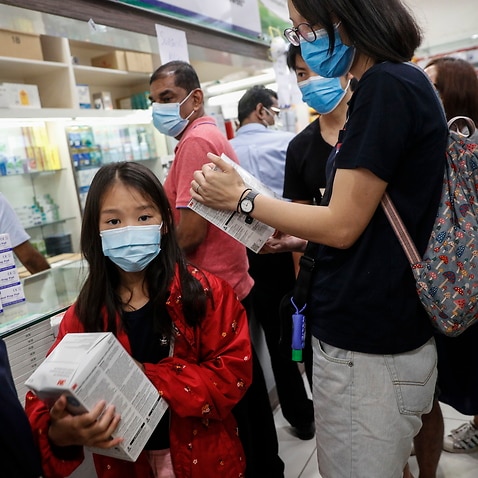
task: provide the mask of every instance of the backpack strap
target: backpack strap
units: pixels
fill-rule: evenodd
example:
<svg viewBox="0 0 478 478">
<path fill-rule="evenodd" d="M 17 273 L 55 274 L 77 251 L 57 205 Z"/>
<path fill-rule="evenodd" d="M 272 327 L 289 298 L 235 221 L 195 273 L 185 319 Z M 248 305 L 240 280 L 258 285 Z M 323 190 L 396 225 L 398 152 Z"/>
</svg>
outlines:
<svg viewBox="0 0 478 478">
<path fill-rule="evenodd" d="M 412 264 L 416 264 L 422 261 L 420 255 L 399 214 L 388 193 L 386 191 L 381 201 L 382 207 L 406 255 L 411 265 Z"/>
<path fill-rule="evenodd" d="M 462 135 L 468 138 L 470 138 L 476 131 L 476 126 L 474 122 L 471 118 L 464 116 L 455 116 L 448 121 L 448 125 L 449 129 L 452 129 L 452 126 L 458 121 L 459 121 L 465 124 L 468 130 L 468 134 L 466 135 L 462 133 L 458 130 L 457 132 Z"/>
</svg>

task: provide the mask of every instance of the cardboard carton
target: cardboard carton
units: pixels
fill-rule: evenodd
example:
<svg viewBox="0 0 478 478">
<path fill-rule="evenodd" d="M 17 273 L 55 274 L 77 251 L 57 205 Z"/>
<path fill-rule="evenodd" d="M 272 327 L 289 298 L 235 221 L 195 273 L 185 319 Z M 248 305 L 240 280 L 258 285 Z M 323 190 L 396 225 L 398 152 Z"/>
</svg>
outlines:
<svg viewBox="0 0 478 478">
<path fill-rule="evenodd" d="M 96 67 L 107 68 L 121 70 L 127 70 L 125 52 L 121 50 L 115 50 L 106 54 L 91 58 L 91 64 Z"/>
<path fill-rule="evenodd" d="M 151 74 L 153 71 L 153 62 L 151 54 L 133 51 L 125 51 L 126 69 L 131 72 L 142 72 Z"/>
<path fill-rule="evenodd" d="M 114 405 L 121 416 L 120 425 L 112 437 L 123 437 L 123 443 L 109 450 L 90 448 L 92 452 L 130 461 L 136 460 L 167 408 L 166 402 L 160 397 L 159 393 L 112 333 L 68 333 L 24 384 L 50 406 L 63 394 L 67 396 L 69 412 L 73 414 L 80 414 L 90 410 L 101 400 Z"/>
<path fill-rule="evenodd" d="M 0 30 L 0 56 L 3 56 L 43 61 L 43 56 L 40 39 L 39 35 L 29 34 L 6 30 Z"/>
</svg>

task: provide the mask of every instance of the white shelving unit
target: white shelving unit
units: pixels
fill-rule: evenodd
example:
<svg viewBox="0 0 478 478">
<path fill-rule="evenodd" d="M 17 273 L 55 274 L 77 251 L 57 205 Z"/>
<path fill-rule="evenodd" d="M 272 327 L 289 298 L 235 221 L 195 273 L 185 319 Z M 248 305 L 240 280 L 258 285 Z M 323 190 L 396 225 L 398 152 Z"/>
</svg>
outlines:
<svg viewBox="0 0 478 478">
<path fill-rule="evenodd" d="M 66 128 L 73 125 L 96 126 L 140 125 L 151 123 L 149 110 L 110 110 L 80 109 L 76 84 L 88 84 L 91 96 L 96 92 L 110 91 L 114 106 L 117 99 L 149 90 L 149 73 L 123 71 L 91 66 L 91 58 L 110 52 L 114 47 L 47 35 L 40 35 L 44 61 L 4 57 L 0 57 L 0 82 L 37 84 L 42 108 L 21 107 L 13 109 L 0 108 L 0 127 L 6 128 L 39 125 L 44 125 L 47 130 L 49 141 L 58 148 L 61 166 L 58 171 L 0 176 L 0 189 L 15 207 L 29 203 L 34 195 L 49 193 L 60 207 L 61 219 L 53 223 L 27 228 L 33 238 L 43 237 L 48 234 L 71 233 L 74 252 L 78 252 L 81 222 L 81 209 L 78 197 L 78 175 L 72 163 L 66 132 Z M 155 131 L 154 140 L 157 155 L 146 162 L 162 180 L 164 166 L 170 159 L 167 153 L 170 149 L 167 139 Z"/>
</svg>

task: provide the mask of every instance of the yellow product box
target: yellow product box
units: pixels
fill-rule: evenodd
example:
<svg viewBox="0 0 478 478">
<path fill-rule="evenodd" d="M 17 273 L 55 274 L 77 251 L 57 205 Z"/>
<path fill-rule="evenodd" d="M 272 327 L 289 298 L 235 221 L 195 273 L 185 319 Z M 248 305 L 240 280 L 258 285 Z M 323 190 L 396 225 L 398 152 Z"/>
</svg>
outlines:
<svg viewBox="0 0 478 478">
<path fill-rule="evenodd" d="M 113 404 L 121 417 L 119 428 L 111 435 L 123 438 L 123 442 L 113 449 L 89 448 L 95 453 L 114 457 L 129 461 L 136 460 L 162 417 L 168 406 L 157 390 L 112 333 L 68 333 L 25 382 L 25 386 L 32 390 L 38 397 L 50 405 L 64 393 L 67 398 L 69 413 L 79 414 L 89 411 L 101 400 L 106 400 L 107 404 Z"/>
<path fill-rule="evenodd" d="M 127 70 L 126 63 L 125 52 L 121 50 L 114 50 L 109 53 L 98 56 L 91 59 L 91 64 L 96 67 L 123 70 Z"/>
<path fill-rule="evenodd" d="M 34 84 L 8 83 L 5 82 L 0 84 L 0 107 L 5 108 L 27 107 L 32 108 L 41 108 L 41 104 L 38 87 Z"/>
<path fill-rule="evenodd" d="M 153 71 L 153 63 L 152 54 L 133 51 L 126 51 L 125 54 L 126 65 L 126 69 L 131 72 L 142 72 L 151 74 Z"/>
<path fill-rule="evenodd" d="M 43 56 L 40 39 L 39 35 L 18 32 L 6 30 L 0 30 L 0 56 L 14 57 L 17 58 L 37 60 L 43 60 Z"/>
</svg>

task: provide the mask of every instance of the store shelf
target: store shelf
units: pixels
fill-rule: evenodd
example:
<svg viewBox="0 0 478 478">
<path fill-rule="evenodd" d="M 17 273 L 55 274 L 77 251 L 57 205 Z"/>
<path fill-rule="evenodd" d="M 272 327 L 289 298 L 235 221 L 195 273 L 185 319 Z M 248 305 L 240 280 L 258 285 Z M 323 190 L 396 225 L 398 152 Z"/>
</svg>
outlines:
<svg viewBox="0 0 478 478">
<path fill-rule="evenodd" d="M 2 81 L 18 82 L 18 78 L 22 78 L 27 83 L 32 83 L 27 79 L 34 77 L 68 70 L 69 65 L 63 63 L 47 61 L 31 60 L 20 59 L 9 57 L 0 57 L 0 77 Z"/>
<path fill-rule="evenodd" d="M 89 66 L 83 66 L 75 65 L 73 68 L 76 82 L 80 84 L 86 84 L 107 85 L 111 87 L 134 87 L 139 85 L 143 86 L 147 89 L 149 83 L 150 73 L 141 73 L 118 70 L 106 68 L 101 68 Z"/>
<path fill-rule="evenodd" d="M 25 230 L 29 230 L 34 229 L 41 228 L 53 225 L 64 223 L 67 221 L 77 219 L 74 217 L 66 217 L 68 218 L 63 218 L 58 220 L 52 221 L 30 226 L 24 226 Z"/>
<path fill-rule="evenodd" d="M 111 110 L 95 109 L 65 108 L 36 108 L 21 107 L 17 108 L 0 108 L 0 120 L 5 118 L 9 122 L 17 120 L 24 124 L 24 120 L 39 121 L 47 121 L 74 120 L 78 118 L 91 119 L 96 119 L 115 118 L 123 120 L 123 122 L 130 122 L 134 123 L 138 121 L 147 122 L 151 121 L 151 112 L 148 110 L 137 110 L 115 109 Z"/>
</svg>

